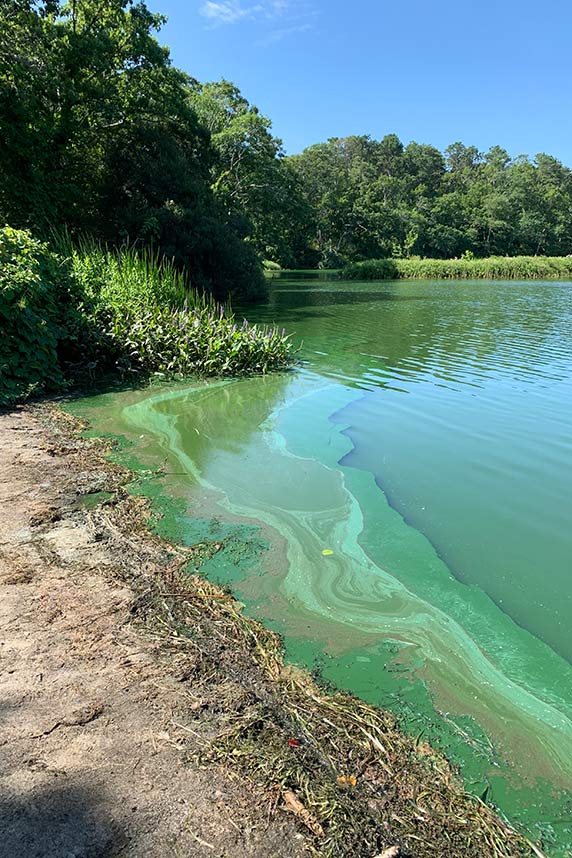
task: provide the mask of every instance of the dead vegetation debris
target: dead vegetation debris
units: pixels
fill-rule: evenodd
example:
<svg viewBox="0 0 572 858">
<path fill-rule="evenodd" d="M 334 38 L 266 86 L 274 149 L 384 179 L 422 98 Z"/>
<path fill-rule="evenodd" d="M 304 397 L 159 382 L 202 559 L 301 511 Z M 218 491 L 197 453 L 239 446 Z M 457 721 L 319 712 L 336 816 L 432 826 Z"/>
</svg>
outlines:
<svg viewBox="0 0 572 858">
<path fill-rule="evenodd" d="M 103 572 L 132 588 L 131 620 L 156 639 L 164 668 L 180 682 L 181 704 L 171 718 L 178 745 L 189 761 L 206 769 L 221 768 L 232 778 L 257 785 L 267 797 L 268 817 L 281 811 L 294 816 L 307 838 L 308 848 L 314 855 L 377 858 L 452 856 L 456 858 L 516 858 L 520 856 L 542 856 L 539 846 L 517 833 L 484 802 L 466 794 L 459 777 L 444 757 L 427 745 L 401 733 L 393 716 L 347 694 L 325 690 L 307 672 L 285 664 L 280 638 L 243 613 L 242 605 L 228 592 L 198 575 L 202 559 L 218 549 L 214 543 L 188 548 L 169 544 L 152 534 L 148 527 L 149 509 L 146 499 L 130 495 L 125 487 L 134 476 L 105 458 L 108 442 L 76 440 L 77 421 L 60 411 L 44 413 L 44 419 L 56 424 L 63 444 L 82 444 L 81 491 L 94 491 L 88 475 L 94 473 L 96 490 L 112 492 L 112 499 L 92 510 L 75 510 L 73 515 L 86 521 L 94 539 L 110 548 L 116 563 Z M 78 492 L 74 473 L 70 473 L 70 484 L 62 489 L 62 504 L 72 506 Z M 54 509 L 45 511 L 45 522 L 53 522 Z M 36 514 L 36 527 L 43 524 Z"/>
</svg>

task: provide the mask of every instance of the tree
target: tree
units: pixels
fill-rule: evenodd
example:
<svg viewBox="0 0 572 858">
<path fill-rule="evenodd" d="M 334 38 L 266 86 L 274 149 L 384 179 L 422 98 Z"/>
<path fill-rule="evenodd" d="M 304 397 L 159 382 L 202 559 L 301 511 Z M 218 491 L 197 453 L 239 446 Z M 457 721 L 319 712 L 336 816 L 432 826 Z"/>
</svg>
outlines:
<svg viewBox="0 0 572 858">
<path fill-rule="evenodd" d="M 167 48 L 161 46 L 154 35 L 165 19 L 149 11 L 145 3 L 131 0 L 74 0 L 68 4 L 13 1 L 2 12 L 0 125 L 2 130 L 0 196 L 3 218 L 18 226 L 32 226 L 43 236 L 53 227 L 89 233 L 112 242 L 156 243 L 192 269 L 195 281 L 224 295 L 231 287 L 243 292 L 261 289 L 262 277 L 253 251 L 243 244 L 224 216 L 209 186 L 209 170 L 215 154 L 189 99 L 191 79 L 171 65 Z M 7 62 L 9 44 L 16 45 L 16 62 Z"/>
<path fill-rule="evenodd" d="M 215 156 L 210 169 L 211 186 L 224 211 L 227 221 L 249 241 L 263 258 L 272 259 L 286 265 L 295 265 L 305 256 L 304 236 L 308 231 L 311 220 L 310 210 L 301 193 L 297 176 L 285 161 L 281 141 L 272 135 L 271 122 L 243 97 L 238 88 L 228 81 L 222 81 L 203 84 L 194 81 L 190 94 L 190 103 L 210 137 Z"/>
</svg>

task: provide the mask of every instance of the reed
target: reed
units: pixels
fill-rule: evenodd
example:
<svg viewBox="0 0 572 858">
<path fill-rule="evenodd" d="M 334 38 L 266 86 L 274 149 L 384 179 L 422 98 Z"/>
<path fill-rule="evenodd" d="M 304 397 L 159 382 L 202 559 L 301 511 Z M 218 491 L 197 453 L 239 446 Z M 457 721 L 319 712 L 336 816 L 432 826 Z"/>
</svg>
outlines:
<svg viewBox="0 0 572 858">
<path fill-rule="evenodd" d="M 116 252 L 103 248 L 90 240 L 67 248 L 73 276 L 79 283 L 90 304 L 90 314 L 99 329 L 104 331 L 117 355 L 130 369 L 167 376 L 223 376 L 265 372 L 288 367 L 293 360 L 290 339 L 284 331 L 272 326 L 251 325 L 245 320 L 237 321 L 231 308 L 216 301 L 211 296 L 192 288 L 188 275 L 156 252 L 126 248 Z"/>
<path fill-rule="evenodd" d="M 549 280 L 572 279 L 572 257 L 538 257 L 519 256 L 513 257 L 467 258 L 453 259 L 387 259 L 369 260 L 350 264 L 340 271 L 341 279 L 374 280 L 412 279 L 419 280 L 456 279 L 518 280 L 529 280 L 542 279 Z"/>
<path fill-rule="evenodd" d="M 28 231 L 0 228 L 0 323 L 3 335 L 0 341 L 0 405 L 10 405 L 34 395 L 55 392 L 104 378 L 132 376 L 148 377 L 235 376 L 288 368 L 294 359 L 290 338 L 284 330 L 236 321 L 231 309 L 216 302 L 212 297 L 192 288 L 188 275 L 155 251 L 126 247 L 116 252 L 88 239 L 73 241 L 67 233 L 55 237 L 51 247 L 35 239 Z"/>
</svg>

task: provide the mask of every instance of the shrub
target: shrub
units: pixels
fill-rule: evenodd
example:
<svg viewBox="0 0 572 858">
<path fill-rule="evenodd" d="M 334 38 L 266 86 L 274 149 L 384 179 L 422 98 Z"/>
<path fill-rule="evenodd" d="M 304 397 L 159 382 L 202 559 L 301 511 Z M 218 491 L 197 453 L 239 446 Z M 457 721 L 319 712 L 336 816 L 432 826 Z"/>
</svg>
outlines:
<svg viewBox="0 0 572 858">
<path fill-rule="evenodd" d="M 400 275 L 397 267 L 396 260 L 390 259 L 381 259 L 377 260 L 372 260 L 350 264 L 343 269 L 340 276 L 344 279 L 384 280 L 398 279 Z"/>
<path fill-rule="evenodd" d="M 264 372 L 288 366 L 292 360 L 290 340 L 283 331 L 235 322 L 233 315 L 213 299 L 191 289 L 183 272 L 157 254 L 126 249 L 115 253 L 87 240 L 74 245 L 68 237 L 58 238 L 55 252 L 26 232 L 7 227 L 0 231 L 0 404 L 10 404 L 38 392 L 62 389 L 87 368 L 108 371 L 120 369 L 146 374 L 157 373 L 164 376 L 229 375 Z"/>
<path fill-rule="evenodd" d="M 49 251 L 46 245 L 35 239 L 29 233 L 5 227 L 0 232 L 0 404 L 6 405 L 42 389 L 51 390 L 63 386 L 64 378 L 59 364 L 58 345 L 64 334 L 62 319 L 62 306 L 67 296 L 67 278 L 60 270 L 57 257 Z"/>
</svg>

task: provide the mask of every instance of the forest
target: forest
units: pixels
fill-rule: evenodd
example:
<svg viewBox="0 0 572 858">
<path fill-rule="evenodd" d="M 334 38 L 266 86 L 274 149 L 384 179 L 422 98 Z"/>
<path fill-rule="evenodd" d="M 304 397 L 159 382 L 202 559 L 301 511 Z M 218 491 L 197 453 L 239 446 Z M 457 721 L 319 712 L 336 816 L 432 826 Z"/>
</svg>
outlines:
<svg viewBox="0 0 572 858">
<path fill-rule="evenodd" d="M 130 0 L 4 0 L 0 33 L 0 219 L 16 228 L 30 228 L 38 238 L 47 239 L 64 226 L 73 235 L 87 235 L 113 246 L 154 247 L 191 272 L 193 284 L 222 298 L 230 292 L 254 301 L 265 292 L 260 263 L 263 259 L 286 268 L 337 268 L 349 262 L 378 258 L 454 258 L 462 256 L 564 256 L 572 253 L 572 170 L 548 154 L 512 157 L 499 145 L 482 154 L 475 146 L 454 142 L 443 152 L 426 143 L 402 143 L 395 133 L 376 140 L 367 135 L 336 138 L 310 146 L 300 154 L 286 155 L 280 140 L 273 135 L 271 122 L 228 81 L 201 83 L 175 67 L 157 36 L 165 18 Z"/>
<path fill-rule="evenodd" d="M 0 394 L 5 402 L 70 383 L 86 365 L 92 375 L 105 371 L 209 375 L 264 371 L 289 365 L 292 353 L 286 333 L 237 324 L 227 304 L 262 301 L 268 290 L 263 268 L 345 269 L 349 277 L 378 279 L 407 276 L 570 276 L 572 248 L 572 171 L 549 154 L 513 158 L 497 145 L 484 154 L 457 141 L 442 152 L 429 144 L 404 143 L 393 133 L 378 141 L 367 135 L 336 138 L 310 146 L 300 154 L 287 155 L 270 122 L 230 81 L 200 82 L 174 66 L 158 35 L 166 18 L 133 0 L 3 0 L 0 10 L 0 318 Z M 511 267 L 476 263 L 490 257 L 519 257 Z M 527 257 L 561 257 L 557 264 L 539 265 Z"/>
</svg>

